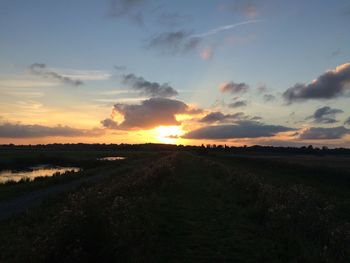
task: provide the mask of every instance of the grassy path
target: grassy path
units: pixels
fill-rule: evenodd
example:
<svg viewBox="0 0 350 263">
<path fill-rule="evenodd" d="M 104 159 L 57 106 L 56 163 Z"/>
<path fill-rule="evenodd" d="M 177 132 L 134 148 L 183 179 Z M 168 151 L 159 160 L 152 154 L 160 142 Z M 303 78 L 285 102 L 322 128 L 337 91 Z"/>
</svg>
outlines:
<svg viewBox="0 0 350 263">
<path fill-rule="evenodd" d="M 253 250 L 259 241 L 255 236 L 253 241 L 255 226 L 249 222 L 249 211 L 239 203 L 238 193 L 232 192 L 232 186 L 225 184 L 225 170 L 216 166 L 212 167 L 207 165 L 204 159 L 188 155 L 179 158 L 175 170 L 175 181 L 168 187 L 163 189 L 153 209 L 156 214 L 152 216 L 158 220 L 157 225 L 159 229 L 155 229 L 159 238 L 157 246 L 160 250 L 158 262 L 255 262 L 257 258 Z"/>
</svg>

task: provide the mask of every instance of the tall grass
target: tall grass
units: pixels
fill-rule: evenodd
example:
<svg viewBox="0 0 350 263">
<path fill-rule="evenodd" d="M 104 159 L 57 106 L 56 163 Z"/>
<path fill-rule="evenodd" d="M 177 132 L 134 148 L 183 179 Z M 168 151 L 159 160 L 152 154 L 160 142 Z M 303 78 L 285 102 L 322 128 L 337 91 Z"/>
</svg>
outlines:
<svg viewBox="0 0 350 263">
<path fill-rule="evenodd" d="M 318 195 L 315 189 L 303 185 L 275 186 L 265 183 L 263 179 L 254 174 L 244 173 L 239 173 L 220 164 L 211 160 L 207 160 L 203 163 L 214 170 L 221 170 L 225 171 L 225 180 L 232 185 L 232 191 L 239 189 L 249 196 L 245 200 L 245 205 L 254 207 L 253 217 L 260 226 L 260 234 L 274 241 L 272 253 L 279 255 L 283 263 L 293 258 L 298 262 L 347 262 L 350 257 L 350 224 L 340 218 L 336 212 L 336 206 L 327 200 Z"/>
<path fill-rule="evenodd" d="M 31 257 L 34 262 L 115 262 L 116 258 L 123 262 L 136 261 L 142 262 L 142 258 L 147 256 L 153 237 L 148 235 L 153 222 L 143 207 L 154 198 L 153 193 L 167 183 L 171 182 L 170 178 L 175 175 L 173 168 L 175 159 L 171 156 L 162 159 L 155 163 L 131 173 L 125 177 L 120 177 L 103 185 L 85 188 L 78 192 L 72 193 L 59 209 L 59 213 L 53 216 L 51 223 L 35 240 L 30 251 L 19 255 L 18 262 Z"/>
</svg>

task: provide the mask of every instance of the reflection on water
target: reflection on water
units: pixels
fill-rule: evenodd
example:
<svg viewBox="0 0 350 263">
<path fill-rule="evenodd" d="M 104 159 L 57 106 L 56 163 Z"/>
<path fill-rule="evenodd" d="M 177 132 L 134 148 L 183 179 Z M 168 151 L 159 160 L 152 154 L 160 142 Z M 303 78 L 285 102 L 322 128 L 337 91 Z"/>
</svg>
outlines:
<svg viewBox="0 0 350 263">
<path fill-rule="evenodd" d="M 119 157 L 116 156 L 112 157 L 107 157 L 99 158 L 99 160 L 106 161 L 110 161 L 123 160 L 127 158 L 125 157 Z"/>
<path fill-rule="evenodd" d="M 56 173 L 64 173 L 68 171 L 76 172 L 80 171 L 80 168 L 74 167 L 60 167 L 54 166 L 56 167 L 46 166 L 34 166 L 36 167 L 32 167 L 27 170 L 23 171 L 12 171 L 10 170 L 0 171 L 0 183 L 3 183 L 9 181 L 15 181 L 17 182 L 24 178 L 28 178 L 32 180 L 37 177 L 46 176 L 51 176 L 55 174 Z"/>
</svg>

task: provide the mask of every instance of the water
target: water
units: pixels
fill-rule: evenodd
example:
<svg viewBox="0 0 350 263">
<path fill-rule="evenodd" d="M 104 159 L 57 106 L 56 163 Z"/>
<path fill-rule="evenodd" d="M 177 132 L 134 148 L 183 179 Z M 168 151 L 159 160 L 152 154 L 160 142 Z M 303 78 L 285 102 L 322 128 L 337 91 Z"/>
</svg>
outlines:
<svg viewBox="0 0 350 263">
<path fill-rule="evenodd" d="M 119 157 L 116 156 L 112 157 L 105 157 L 97 159 L 99 160 L 106 161 L 110 161 L 123 160 L 127 158 L 125 157 Z"/>
<path fill-rule="evenodd" d="M 62 167 L 56 166 L 54 167 L 46 165 L 42 165 L 40 166 L 31 167 L 27 170 L 23 171 L 16 171 L 10 170 L 0 171 L 0 183 L 4 183 L 8 181 L 13 181 L 17 182 L 24 178 L 28 178 L 32 180 L 37 177 L 47 176 L 51 176 L 56 173 L 58 172 L 62 174 L 63 173 L 70 171 L 76 172 L 80 171 L 80 168 L 74 167 Z"/>
</svg>

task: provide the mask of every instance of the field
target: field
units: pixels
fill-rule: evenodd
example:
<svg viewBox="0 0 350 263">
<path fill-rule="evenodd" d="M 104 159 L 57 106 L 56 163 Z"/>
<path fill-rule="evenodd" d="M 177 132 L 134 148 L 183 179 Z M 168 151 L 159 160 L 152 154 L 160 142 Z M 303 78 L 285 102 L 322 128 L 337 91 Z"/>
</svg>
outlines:
<svg viewBox="0 0 350 263">
<path fill-rule="evenodd" d="M 347 262 L 350 257 L 350 155 L 278 153 L 238 153 L 226 151 L 205 151 L 195 148 L 167 147 L 123 148 L 103 147 L 95 149 L 65 147 L 61 149 L 51 148 L 1 149 L 0 168 L 7 169 L 44 162 L 48 163 L 80 166 L 84 170 L 74 175 L 65 174 L 29 181 L 0 185 L 0 216 L 2 204 L 10 203 L 14 199 L 23 201 L 21 207 L 14 216 L 3 216 L 0 226 L 0 262 L 206 262 Z M 102 162 L 96 159 L 106 156 L 124 156 L 126 160 Z M 38 197 L 35 203 L 23 202 L 34 194 Z"/>
</svg>

